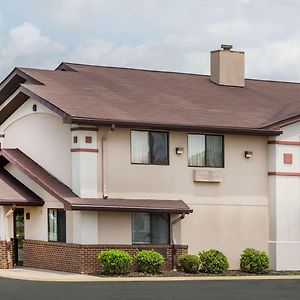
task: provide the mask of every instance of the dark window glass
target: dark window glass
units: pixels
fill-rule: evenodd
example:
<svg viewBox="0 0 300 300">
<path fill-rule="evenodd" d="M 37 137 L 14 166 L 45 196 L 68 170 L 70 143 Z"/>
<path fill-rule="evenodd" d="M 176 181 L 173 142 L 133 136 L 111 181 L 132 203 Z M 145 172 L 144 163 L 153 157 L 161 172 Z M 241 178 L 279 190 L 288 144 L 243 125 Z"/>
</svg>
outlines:
<svg viewBox="0 0 300 300">
<path fill-rule="evenodd" d="M 168 164 L 168 134 L 164 132 L 149 132 L 150 136 L 151 158 L 151 163 L 154 164 L 159 164 L 163 165 L 164 164 Z"/>
<path fill-rule="evenodd" d="M 49 209 L 48 212 L 48 237 L 49 241 L 66 242 L 66 215 L 65 210 L 61 209 Z"/>
<path fill-rule="evenodd" d="M 223 136 L 212 135 L 208 135 L 188 134 L 188 165 L 196 167 L 217 167 L 221 168 L 224 167 L 224 155 Z"/>
<path fill-rule="evenodd" d="M 151 242 L 150 235 L 150 214 L 146 213 L 134 213 L 133 216 L 133 239 L 134 243 L 149 243 Z"/>
<path fill-rule="evenodd" d="M 147 164 L 164 165 L 168 165 L 169 161 L 168 152 L 168 133 L 164 132 L 137 131 L 132 130 L 131 133 L 131 162 L 137 164 Z"/>
<path fill-rule="evenodd" d="M 133 244 L 168 244 L 170 241 L 170 219 L 169 214 L 144 213 L 133 213 L 132 232 Z"/>
<path fill-rule="evenodd" d="M 207 135 L 206 138 L 206 165 L 212 167 L 223 167 L 223 138 L 224 137 L 220 136 Z"/>
<path fill-rule="evenodd" d="M 167 214 L 151 214 L 151 243 L 154 244 L 167 244 L 170 242 L 169 239 L 169 232 L 170 224 L 169 215 Z"/>
</svg>

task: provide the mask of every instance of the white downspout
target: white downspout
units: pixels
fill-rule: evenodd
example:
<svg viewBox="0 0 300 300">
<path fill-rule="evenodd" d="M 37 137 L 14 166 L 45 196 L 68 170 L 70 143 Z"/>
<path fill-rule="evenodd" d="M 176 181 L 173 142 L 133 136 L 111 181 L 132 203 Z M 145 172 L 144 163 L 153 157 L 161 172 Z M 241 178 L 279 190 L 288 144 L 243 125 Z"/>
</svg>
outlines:
<svg viewBox="0 0 300 300">
<path fill-rule="evenodd" d="M 102 160 L 102 196 L 104 199 L 108 198 L 107 190 L 106 169 L 106 157 L 107 139 L 110 134 L 115 130 L 115 126 L 116 125 L 112 124 L 111 128 L 106 131 L 101 140 Z"/>
</svg>

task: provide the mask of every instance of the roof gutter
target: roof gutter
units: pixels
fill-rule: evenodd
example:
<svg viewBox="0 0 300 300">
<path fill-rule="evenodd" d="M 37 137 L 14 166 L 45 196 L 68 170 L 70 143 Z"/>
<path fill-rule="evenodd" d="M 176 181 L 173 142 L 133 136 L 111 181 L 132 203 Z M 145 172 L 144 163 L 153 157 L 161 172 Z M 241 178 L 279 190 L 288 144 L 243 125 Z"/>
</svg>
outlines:
<svg viewBox="0 0 300 300">
<path fill-rule="evenodd" d="M 188 214 L 193 212 L 193 210 L 191 209 L 183 209 L 161 208 L 156 208 L 140 207 L 130 206 L 126 207 L 116 206 L 111 206 L 107 205 L 103 206 L 90 205 L 82 204 L 83 205 L 77 204 L 71 204 L 71 210 L 86 210 L 90 211 L 94 210 L 99 211 L 118 211 L 135 212 L 133 211 L 140 212 L 161 212 L 177 214 Z"/>
<path fill-rule="evenodd" d="M 281 130 L 269 129 L 250 128 L 240 127 L 235 127 L 199 126 L 195 126 L 175 124 L 162 124 L 134 122 L 124 121 L 108 120 L 104 120 L 92 118 L 76 117 L 71 117 L 69 121 L 72 123 L 88 125 L 92 125 L 109 126 L 109 127 L 113 124 L 118 127 L 125 128 L 132 128 L 155 129 L 166 130 L 195 132 L 199 131 L 209 133 L 237 134 L 247 135 L 264 136 L 274 136 L 279 135 L 283 132 Z"/>
</svg>

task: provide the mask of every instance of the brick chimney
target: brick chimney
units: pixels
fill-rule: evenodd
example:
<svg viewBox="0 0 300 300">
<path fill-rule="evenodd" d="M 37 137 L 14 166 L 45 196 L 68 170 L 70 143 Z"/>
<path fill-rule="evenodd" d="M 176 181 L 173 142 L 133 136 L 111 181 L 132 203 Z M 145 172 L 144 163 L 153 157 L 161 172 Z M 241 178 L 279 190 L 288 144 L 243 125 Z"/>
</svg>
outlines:
<svg viewBox="0 0 300 300">
<path fill-rule="evenodd" d="M 244 52 L 238 51 L 232 51 L 232 45 L 221 45 L 222 50 L 211 51 L 211 78 L 210 76 L 211 81 L 219 85 L 239 87 L 245 87 L 244 62 Z"/>
</svg>

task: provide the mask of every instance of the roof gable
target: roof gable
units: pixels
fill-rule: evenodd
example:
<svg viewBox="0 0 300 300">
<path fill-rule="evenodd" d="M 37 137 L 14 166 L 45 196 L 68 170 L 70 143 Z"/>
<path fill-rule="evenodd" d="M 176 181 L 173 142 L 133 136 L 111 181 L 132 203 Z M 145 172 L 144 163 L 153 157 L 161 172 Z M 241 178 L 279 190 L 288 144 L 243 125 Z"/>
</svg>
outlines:
<svg viewBox="0 0 300 300">
<path fill-rule="evenodd" d="M 41 198 L 34 193 L 19 181 L 15 178 L 8 172 L 2 168 L 0 170 L 0 205 L 11 205 L 34 206 L 41 206 L 45 203 Z"/>
</svg>

